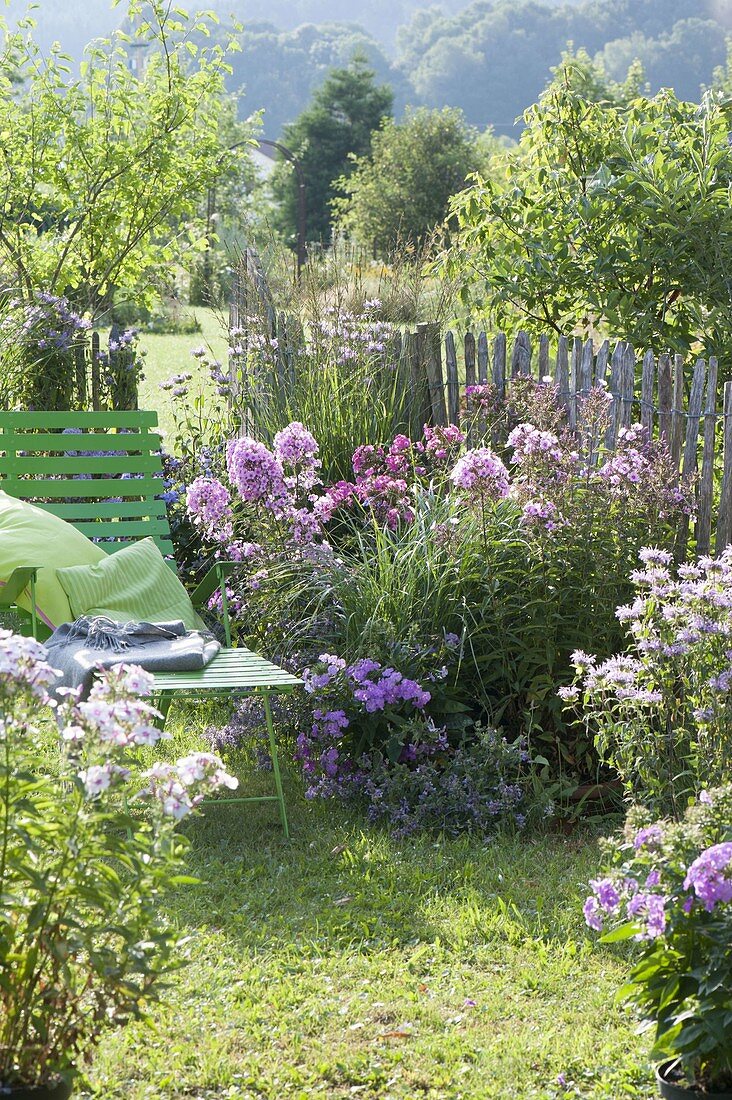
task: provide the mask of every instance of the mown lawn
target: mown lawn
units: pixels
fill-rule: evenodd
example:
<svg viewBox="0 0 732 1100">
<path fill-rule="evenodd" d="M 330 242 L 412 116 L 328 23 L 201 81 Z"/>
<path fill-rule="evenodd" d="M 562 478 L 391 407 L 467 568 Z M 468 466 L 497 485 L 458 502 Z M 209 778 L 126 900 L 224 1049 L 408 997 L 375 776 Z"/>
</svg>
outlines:
<svg viewBox="0 0 732 1100">
<path fill-rule="evenodd" d="M 202 346 L 206 347 L 210 354 L 225 364 L 228 344 L 225 327 L 221 316 L 210 308 L 190 307 L 189 311 L 201 323 L 201 332 L 181 335 L 148 333 L 143 328 L 140 333 L 139 346 L 146 351 L 145 377 L 140 386 L 139 407 L 143 409 L 157 409 L 160 424 L 164 431 L 172 429 L 172 415 L 169 395 L 159 389 L 159 383 L 178 373 L 190 371 L 192 363 L 191 350 Z"/>
<path fill-rule="evenodd" d="M 190 823 L 189 870 L 201 884 L 184 887 L 168 901 L 167 911 L 185 936 L 186 967 L 174 977 L 166 1008 L 157 1012 L 150 1027 L 135 1024 L 105 1038 L 80 1097 L 134 1100 L 161 1098 L 357 1097 L 384 1100 L 483 1100 L 490 1097 L 648 1097 L 656 1095 L 632 1017 L 612 1003 L 624 970 L 622 952 L 591 943 L 581 917 L 582 885 L 596 870 L 597 846 L 591 835 L 511 836 L 489 843 L 428 837 L 397 841 L 340 808 L 306 804 L 293 774 L 288 788 L 294 837 L 285 842 L 273 807 L 209 807 L 204 818 Z M 179 713 L 176 751 L 195 739 L 195 724 L 207 716 Z M 245 786 L 255 789 L 267 776 L 249 775 Z"/>
</svg>

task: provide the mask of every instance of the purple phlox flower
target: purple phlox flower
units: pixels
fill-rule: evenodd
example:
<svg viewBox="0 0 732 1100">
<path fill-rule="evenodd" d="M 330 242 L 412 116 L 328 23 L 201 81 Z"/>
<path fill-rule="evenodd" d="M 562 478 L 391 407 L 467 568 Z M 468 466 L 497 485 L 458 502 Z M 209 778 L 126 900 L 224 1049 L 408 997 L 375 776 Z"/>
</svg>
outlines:
<svg viewBox="0 0 732 1100">
<path fill-rule="evenodd" d="M 188 513 L 194 523 L 202 528 L 211 538 L 224 526 L 230 526 L 232 516 L 230 495 L 227 489 L 216 477 L 199 477 L 192 482 L 186 491 L 186 505 Z"/>
<path fill-rule="evenodd" d="M 663 934 L 666 926 L 666 914 L 665 909 L 667 898 L 661 895 L 639 890 L 629 901 L 627 909 L 628 917 L 632 919 L 640 919 L 642 926 L 637 938 L 642 939 L 654 939 Z"/>
<path fill-rule="evenodd" d="M 689 867 L 684 882 L 684 889 L 691 888 L 708 911 L 712 911 L 719 902 L 725 903 L 732 900 L 732 842 L 725 842 L 711 846 L 700 854 Z"/>
<path fill-rule="evenodd" d="M 281 513 L 287 501 L 287 493 L 282 466 L 274 455 L 261 443 L 247 436 L 229 443 L 227 447 L 227 468 L 230 480 L 243 500 L 249 503 L 260 502 L 276 515 Z"/>
<path fill-rule="evenodd" d="M 318 659 L 320 663 L 326 666 L 324 671 L 316 672 L 307 667 L 302 673 L 302 678 L 304 682 L 306 692 L 312 694 L 327 686 L 346 666 L 345 660 L 334 655 L 326 654 L 321 654 Z"/>
<path fill-rule="evenodd" d="M 330 521 L 339 509 L 352 505 L 354 498 L 354 484 L 341 480 L 328 488 L 325 494 L 314 501 L 313 506 L 313 514 L 320 522 L 324 524 Z"/>
<path fill-rule="evenodd" d="M 604 878 L 590 881 L 590 886 L 595 897 L 602 910 L 607 913 L 612 913 L 616 911 L 620 904 L 621 897 L 616 883 L 612 880 L 608 878 Z"/>
<path fill-rule="evenodd" d="M 467 452 L 458 459 L 450 474 L 450 479 L 457 488 L 476 499 L 502 499 L 508 496 L 510 487 L 508 470 L 500 459 L 488 448 L 478 448 Z"/>
<path fill-rule="evenodd" d="M 550 532 L 557 528 L 557 507 L 550 501 L 539 498 L 527 501 L 522 507 L 522 523 L 529 525 L 538 525 Z"/>
<path fill-rule="evenodd" d="M 593 931 L 601 932 L 604 924 L 604 913 L 597 898 L 593 895 L 586 898 L 583 908 L 583 912 L 586 923 Z"/>
<path fill-rule="evenodd" d="M 273 451 L 282 468 L 293 470 L 293 476 L 287 479 L 290 487 L 296 486 L 304 491 L 312 488 L 317 482 L 317 472 L 322 463 L 318 457 L 319 446 L 313 435 L 299 422 L 293 422 L 275 434 Z"/>
<path fill-rule="evenodd" d="M 507 446 L 513 450 L 513 460 L 518 465 L 523 465 L 530 459 L 538 456 L 543 460 L 556 464 L 562 462 L 564 455 L 558 437 L 550 432 L 540 430 L 528 423 L 523 423 L 513 429 L 507 440 Z"/>
<path fill-rule="evenodd" d="M 663 838 L 663 831 L 661 825 L 657 823 L 653 823 L 638 830 L 635 835 L 633 841 L 633 845 L 636 851 L 645 848 L 649 850 L 654 850 L 659 847 Z"/>
</svg>

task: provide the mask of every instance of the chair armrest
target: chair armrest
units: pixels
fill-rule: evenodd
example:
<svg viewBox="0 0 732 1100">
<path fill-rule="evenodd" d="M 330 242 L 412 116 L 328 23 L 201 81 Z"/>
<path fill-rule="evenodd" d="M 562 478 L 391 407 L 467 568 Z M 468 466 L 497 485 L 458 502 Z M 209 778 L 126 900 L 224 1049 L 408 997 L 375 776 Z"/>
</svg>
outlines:
<svg viewBox="0 0 732 1100">
<path fill-rule="evenodd" d="M 227 595 L 226 590 L 226 579 L 235 573 L 241 566 L 241 562 L 229 561 L 218 561 L 210 568 L 191 595 L 191 602 L 195 608 L 200 608 L 205 605 L 216 590 L 220 590 L 222 599 L 222 616 L 227 648 L 231 646 L 231 635 Z"/>
<path fill-rule="evenodd" d="M 11 574 L 6 583 L 0 587 L 0 609 L 8 609 L 16 604 L 18 597 L 30 586 L 31 608 L 30 614 L 33 638 L 38 638 L 38 616 L 36 604 L 35 590 L 37 575 L 40 566 L 17 567 Z"/>
<path fill-rule="evenodd" d="M 7 608 L 16 603 L 17 599 L 29 585 L 37 579 L 38 566 L 17 567 L 11 574 L 8 580 L 0 589 L 0 607 Z"/>
</svg>

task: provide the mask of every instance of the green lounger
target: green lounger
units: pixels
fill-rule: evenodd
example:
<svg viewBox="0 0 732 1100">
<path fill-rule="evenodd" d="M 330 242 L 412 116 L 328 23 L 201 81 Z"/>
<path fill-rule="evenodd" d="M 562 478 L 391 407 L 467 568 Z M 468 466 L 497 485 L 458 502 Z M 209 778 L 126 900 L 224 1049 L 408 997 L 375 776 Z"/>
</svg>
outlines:
<svg viewBox="0 0 732 1100">
<path fill-rule="evenodd" d="M 161 440 L 157 432 L 157 414 L 149 411 L 111 412 L 0 412 L 0 488 L 8 495 L 30 503 L 66 521 L 89 538 L 105 540 L 96 544 L 109 554 L 141 538 L 151 537 L 176 570 L 165 502 L 156 497 L 162 488 Z M 232 646 L 225 580 L 238 566 L 232 562 L 217 562 L 190 596 L 195 608 L 202 608 L 216 590 L 220 590 L 226 645 L 208 666 L 199 672 L 154 674 L 161 713 L 166 716 L 174 695 L 196 698 L 258 696 L 262 698 L 272 760 L 276 793 L 270 796 L 242 797 L 215 800 L 239 803 L 258 801 L 277 801 L 284 833 L 289 834 L 269 696 L 295 690 L 303 681 L 247 649 Z M 44 639 L 50 632 L 35 604 L 40 567 L 36 561 L 21 562 L 0 590 L 0 609 L 18 609 L 16 602 L 25 592 L 29 611 L 24 613 L 34 636 Z M 114 451 L 114 455 L 92 456 L 93 451 Z M 75 434 L 63 434 L 65 429 L 73 429 Z"/>
</svg>

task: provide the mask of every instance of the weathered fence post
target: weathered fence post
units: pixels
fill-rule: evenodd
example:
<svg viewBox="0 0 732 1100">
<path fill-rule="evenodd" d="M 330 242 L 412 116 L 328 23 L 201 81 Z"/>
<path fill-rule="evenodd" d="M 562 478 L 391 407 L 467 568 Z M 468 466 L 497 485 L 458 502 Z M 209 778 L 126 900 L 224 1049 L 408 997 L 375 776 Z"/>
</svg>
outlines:
<svg viewBox="0 0 732 1100">
<path fill-rule="evenodd" d="M 441 334 L 439 322 L 424 322 L 416 325 L 417 329 L 421 363 L 426 374 L 431 406 L 431 421 L 434 425 L 445 426 L 447 422 L 447 413 L 442 369 L 441 346 Z"/>
<path fill-rule="evenodd" d="M 732 541 L 732 381 L 727 381 L 724 386 L 723 413 L 723 471 L 717 527 L 716 540 L 716 551 L 719 555 Z"/>
<path fill-rule="evenodd" d="M 708 368 L 706 394 L 704 412 L 702 466 L 698 498 L 698 510 L 695 528 L 696 550 L 698 554 L 707 554 L 710 548 L 711 540 L 713 485 L 714 451 L 716 423 L 716 399 L 718 363 L 716 358 L 710 356 Z"/>
<path fill-rule="evenodd" d="M 654 388 L 655 358 L 653 352 L 649 350 L 645 354 L 642 367 L 641 390 L 641 424 L 650 439 L 653 431 L 654 416 L 653 393 Z"/>
<path fill-rule="evenodd" d="M 453 332 L 447 331 L 445 338 L 445 355 L 447 399 L 447 416 L 449 424 L 458 425 L 460 418 L 460 396 L 456 350 Z"/>
<path fill-rule="evenodd" d="M 504 333 L 498 333 L 495 337 L 493 343 L 492 374 L 492 381 L 499 399 L 504 399 L 506 390 L 506 337 Z M 485 338 L 483 348 L 485 359 L 485 381 L 488 381 L 488 347 L 487 338 L 483 332 Z"/>
<path fill-rule="evenodd" d="M 701 417 L 706 367 L 704 360 L 698 360 L 694 369 L 687 418 L 687 428 L 681 474 L 681 484 L 688 486 L 692 484 L 697 468 L 697 460 L 699 425 Z M 680 518 L 675 553 L 678 561 L 683 561 L 686 555 L 689 527 L 689 517 L 684 515 Z"/>
<path fill-rule="evenodd" d="M 476 383 L 476 347 L 475 338 L 472 332 L 468 331 L 464 334 L 463 348 L 465 371 L 465 386 L 467 391 L 469 387 L 474 387 Z M 468 447 L 473 447 L 475 443 L 475 427 L 474 423 L 475 405 L 473 398 L 466 391 L 465 402 L 465 411 L 467 423 L 467 441 Z"/>
<path fill-rule="evenodd" d="M 561 404 L 568 410 L 570 406 L 568 344 L 567 337 L 560 335 L 558 339 L 555 369 L 555 383 L 558 393 L 558 398 Z"/>
<path fill-rule="evenodd" d="M 517 334 L 515 341 L 511 359 L 511 378 L 521 375 L 526 376 L 530 376 L 531 372 L 531 346 L 528 334 L 521 329 Z"/>
</svg>

